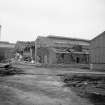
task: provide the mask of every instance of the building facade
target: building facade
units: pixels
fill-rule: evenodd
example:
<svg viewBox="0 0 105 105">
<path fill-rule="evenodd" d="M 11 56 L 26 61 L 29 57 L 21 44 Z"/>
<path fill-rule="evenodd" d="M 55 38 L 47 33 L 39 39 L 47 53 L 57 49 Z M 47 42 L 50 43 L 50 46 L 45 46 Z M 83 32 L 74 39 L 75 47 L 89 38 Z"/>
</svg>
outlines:
<svg viewBox="0 0 105 105">
<path fill-rule="evenodd" d="M 105 70 L 105 32 L 102 33 L 98 35 L 98 36 L 91 40 L 91 53 L 90 51 L 91 59 L 91 69 L 100 70 Z"/>
<path fill-rule="evenodd" d="M 84 64 L 88 64 L 90 60 L 89 59 L 89 51 L 90 41 L 88 40 L 78 39 L 62 37 L 54 36 L 42 37 L 40 36 L 36 39 L 35 44 L 35 61 L 36 63 L 45 64 L 77 64 L 75 63 Z"/>
<path fill-rule="evenodd" d="M 33 41 L 17 41 L 16 46 L 15 44 L 15 48 L 17 55 L 17 60 L 19 58 L 18 55 L 19 55 L 23 56 L 21 57 L 23 61 L 24 60 L 26 59 L 29 60 L 27 59 L 31 60 L 35 60 L 35 42 Z"/>
<path fill-rule="evenodd" d="M 15 44 L 7 42 L 1 41 L 0 42 L 0 62 L 4 60 L 12 58 L 14 56 L 13 52 L 15 45 Z"/>
</svg>

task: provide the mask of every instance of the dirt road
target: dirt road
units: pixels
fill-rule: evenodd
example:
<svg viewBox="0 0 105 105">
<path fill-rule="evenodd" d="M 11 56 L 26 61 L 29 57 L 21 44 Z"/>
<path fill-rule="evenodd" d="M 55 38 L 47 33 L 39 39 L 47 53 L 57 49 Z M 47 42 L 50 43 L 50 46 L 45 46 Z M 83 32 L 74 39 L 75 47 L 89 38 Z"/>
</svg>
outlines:
<svg viewBox="0 0 105 105">
<path fill-rule="evenodd" d="M 26 68 L 24 67 L 23 69 L 27 71 L 24 71 L 28 73 L 25 75 L 24 74 L 20 75 L 8 76 L 4 77 L 0 77 L 0 105 L 92 105 L 89 101 L 76 95 L 76 93 L 75 93 L 69 89 L 65 87 L 63 87 L 63 83 L 60 81 L 60 77 L 55 75 L 54 74 L 54 71 L 44 69 L 40 68 L 35 68 L 35 67 L 30 69 L 28 72 L 27 70 L 29 69 L 28 67 Z M 32 75 L 30 73 L 32 73 L 32 71 L 38 73 L 40 72 L 40 74 L 42 73 L 42 75 Z M 44 75 L 45 71 L 46 73 L 47 74 L 53 74 L 53 75 Z M 29 71 L 31 72 L 28 74 Z"/>
</svg>

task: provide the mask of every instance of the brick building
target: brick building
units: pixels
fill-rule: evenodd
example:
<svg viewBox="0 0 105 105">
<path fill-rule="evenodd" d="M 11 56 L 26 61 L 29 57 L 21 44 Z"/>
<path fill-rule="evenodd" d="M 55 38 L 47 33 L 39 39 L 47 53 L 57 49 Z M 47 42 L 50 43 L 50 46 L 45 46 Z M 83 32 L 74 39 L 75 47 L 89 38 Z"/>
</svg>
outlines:
<svg viewBox="0 0 105 105">
<path fill-rule="evenodd" d="M 90 41 L 88 40 L 80 39 L 70 38 L 62 37 L 54 36 L 42 37 L 40 36 L 36 39 L 35 44 L 35 61 L 36 63 L 47 64 L 73 64 L 77 63 L 82 64 L 88 64 L 89 62 L 89 49 Z"/>
</svg>

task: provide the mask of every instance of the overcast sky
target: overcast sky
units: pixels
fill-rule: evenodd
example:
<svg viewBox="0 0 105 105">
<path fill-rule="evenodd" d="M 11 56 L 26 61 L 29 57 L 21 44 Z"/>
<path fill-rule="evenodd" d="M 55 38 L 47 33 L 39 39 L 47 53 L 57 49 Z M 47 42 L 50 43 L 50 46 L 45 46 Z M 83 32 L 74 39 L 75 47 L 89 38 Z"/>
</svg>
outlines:
<svg viewBox="0 0 105 105">
<path fill-rule="evenodd" d="M 1 40 L 6 41 L 14 42 L 18 40 L 35 40 L 38 35 L 44 35 L 42 36 L 52 35 L 56 35 L 69 37 L 78 38 L 91 39 L 100 33 L 104 31 L 105 31 L 105 0 L 0 0 L 0 23 L 2 26 L 1 36 Z"/>
</svg>

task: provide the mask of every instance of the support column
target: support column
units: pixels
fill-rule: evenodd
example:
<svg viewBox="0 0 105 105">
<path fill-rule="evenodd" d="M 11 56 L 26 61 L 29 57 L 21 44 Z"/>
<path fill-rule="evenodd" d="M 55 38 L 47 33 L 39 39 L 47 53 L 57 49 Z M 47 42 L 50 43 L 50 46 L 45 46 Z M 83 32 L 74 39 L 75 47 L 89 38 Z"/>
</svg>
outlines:
<svg viewBox="0 0 105 105">
<path fill-rule="evenodd" d="M 32 48 L 30 48 L 31 58 L 32 56 Z"/>
<path fill-rule="evenodd" d="M 37 64 L 37 44 L 35 40 L 35 64 Z"/>
</svg>

